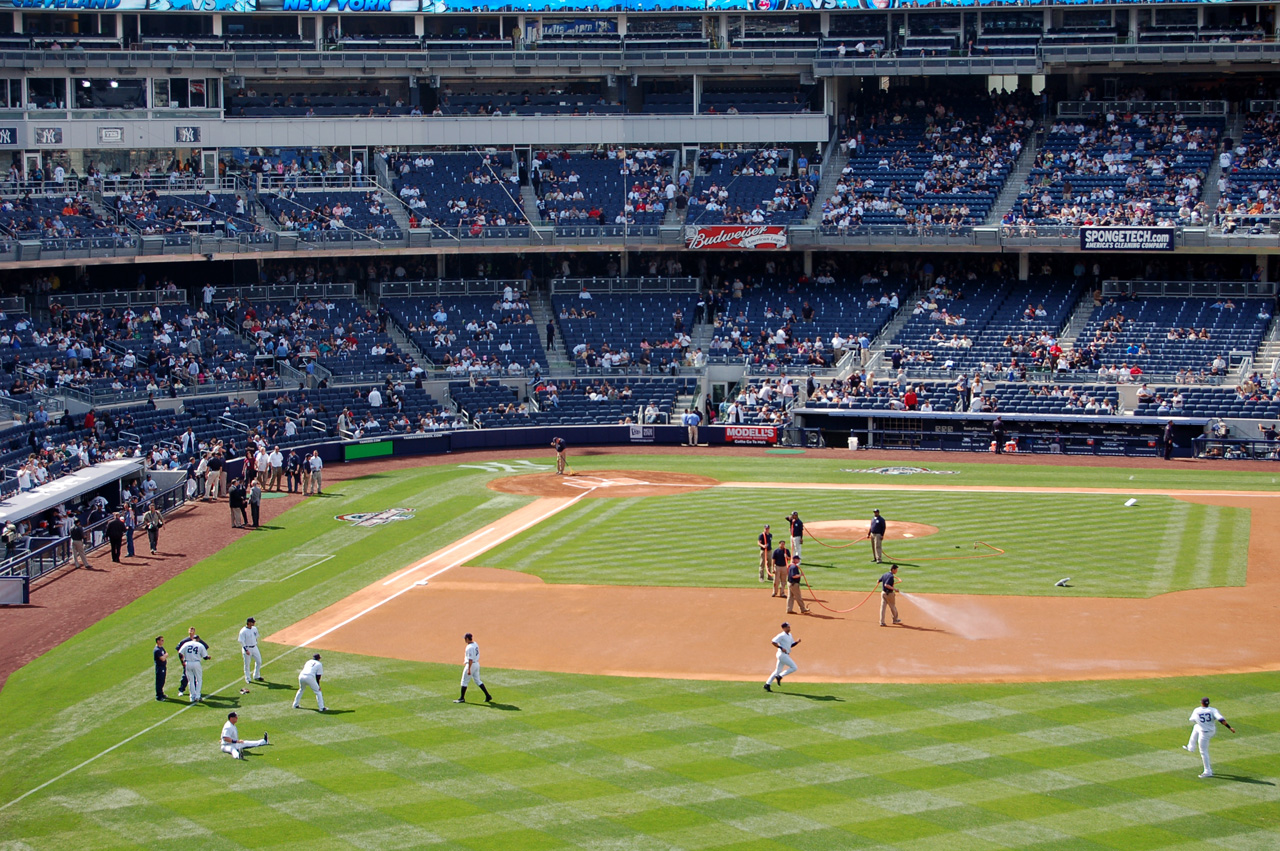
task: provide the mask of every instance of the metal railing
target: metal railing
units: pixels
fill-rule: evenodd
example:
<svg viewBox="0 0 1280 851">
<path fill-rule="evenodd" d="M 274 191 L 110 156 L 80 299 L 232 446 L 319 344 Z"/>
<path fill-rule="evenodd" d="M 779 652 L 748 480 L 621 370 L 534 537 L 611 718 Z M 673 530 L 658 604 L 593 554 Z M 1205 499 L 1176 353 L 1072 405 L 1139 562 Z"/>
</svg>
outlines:
<svg viewBox="0 0 1280 851">
<path fill-rule="evenodd" d="M 551 294 L 556 295 L 580 293 L 584 288 L 591 294 L 666 293 L 690 292 L 695 293 L 700 290 L 700 279 L 696 277 L 611 277 L 593 277 L 591 278 L 557 278 L 550 282 Z"/>
<path fill-rule="evenodd" d="M 29 579 L 39 578 L 71 562 L 71 542 L 69 537 L 56 537 L 28 539 L 41 542 L 33 546 L 29 544 L 26 552 L 16 555 L 0 564 L 0 576 L 24 576 Z M 144 501 L 153 503 L 164 516 L 187 502 L 185 482 L 166 490 L 158 492 Z M 107 518 L 85 527 L 85 552 L 93 552 L 108 544 L 104 530 L 111 517 Z M 140 525 L 134 534 L 147 534 Z"/>
<path fill-rule="evenodd" d="M 1216 298 L 1230 297 L 1241 298 L 1275 297 L 1277 290 L 1277 282 L 1263 281 L 1149 281 L 1143 280 L 1123 281 L 1111 279 L 1102 281 L 1102 293 L 1104 297 L 1124 297 L 1143 298 L 1147 297 Z M 1242 304 L 1236 309 L 1246 309 Z"/>
<path fill-rule="evenodd" d="M 91 292 L 74 293 L 61 291 L 44 296 L 46 310 L 52 304 L 58 304 L 67 309 L 74 310 L 95 310 L 119 307 L 140 308 L 148 308 L 159 305 L 183 305 L 188 303 L 188 292 L 184 289 L 178 289 L 174 291 L 154 290 Z"/>
<path fill-rule="evenodd" d="M 237 287 L 218 286 L 214 289 L 212 306 L 217 307 L 218 303 L 233 298 L 250 302 L 279 301 L 293 302 L 303 298 L 312 299 L 320 299 L 356 298 L 355 283 L 295 283 Z"/>
<path fill-rule="evenodd" d="M 1202 116 L 1225 117 L 1229 111 L 1229 103 L 1224 100 L 1190 100 L 1120 101 L 1106 100 L 1090 101 L 1058 101 L 1056 114 L 1060 117 L 1084 117 L 1113 111 L 1120 113 L 1150 114 L 1159 112 L 1174 113 L 1181 113 L 1188 116 Z"/>
<path fill-rule="evenodd" d="M 514 290 L 523 291 L 528 287 L 528 282 L 522 279 L 459 279 L 447 280 L 387 281 L 372 285 L 378 299 L 396 297 L 431 298 L 480 296 L 495 296 L 501 294 L 508 285 Z"/>
</svg>

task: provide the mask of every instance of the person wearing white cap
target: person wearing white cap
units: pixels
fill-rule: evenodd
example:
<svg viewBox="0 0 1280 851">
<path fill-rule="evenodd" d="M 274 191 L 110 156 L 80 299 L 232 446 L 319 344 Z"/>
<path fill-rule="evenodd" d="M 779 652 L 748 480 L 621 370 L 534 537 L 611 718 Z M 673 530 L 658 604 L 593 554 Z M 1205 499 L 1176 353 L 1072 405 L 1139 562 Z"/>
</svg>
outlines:
<svg viewBox="0 0 1280 851">
<path fill-rule="evenodd" d="M 1202 779 L 1214 777 L 1209 754 L 1209 741 L 1216 733 L 1216 724 L 1220 723 L 1232 732 L 1236 732 L 1216 708 L 1211 707 L 1209 698 L 1204 696 L 1201 700 L 1201 705 L 1193 711 L 1189 720 L 1194 724 L 1190 739 L 1184 749 L 1193 753 L 1198 749 L 1202 758 L 1203 772 L 1199 775 Z"/>
<path fill-rule="evenodd" d="M 266 681 L 261 675 L 262 659 L 258 646 L 259 640 L 259 633 L 254 617 L 249 617 L 246 621 L 246 625 L 239 630 L 238 639 L 243 651 L 244 676 L 246 684 L 251 682 L 251 667 L 252 669 L 252 678 L 260 682 Z"/>
<path fill-rule="evenodd" d="M 299 675 L 299 688 L 293 703 L 293 709 L 301 709 L 300 702 L 306 689 L 310 689 L 316 695 L 319 712 L 325 712 L 325 705 L 323 695 L 320 687 L 320 683 L 323 673 L 323 667 L 320 654 L 316 653 L 312 658 L 305 663 Z"/>
<path fill-rule="evenodd" d="M 883 559 L 882 542 L 888 525 L 877 509 L 873 511 L 873 517 L 870 523 L 867 535 L 871 542 L 872 552 L 872 561 L 876 563 L 882 563 Z"/>
<path fill-rule="evenodd" d="M 791 649 L 800 643 L 800 639 L 792 637 L 790 623 L 784 621 L 781 625 L 782 631 L 772 639 L 772 644 L 776 649 L 776 665 L 774 670 L 767 679 L 763 687 L 765 691 L 772 691 L 771 682 L 775 682 L 780 686 L 785 676 L 796 671 L 797 667 L 791 657 Z"/>
</svg>

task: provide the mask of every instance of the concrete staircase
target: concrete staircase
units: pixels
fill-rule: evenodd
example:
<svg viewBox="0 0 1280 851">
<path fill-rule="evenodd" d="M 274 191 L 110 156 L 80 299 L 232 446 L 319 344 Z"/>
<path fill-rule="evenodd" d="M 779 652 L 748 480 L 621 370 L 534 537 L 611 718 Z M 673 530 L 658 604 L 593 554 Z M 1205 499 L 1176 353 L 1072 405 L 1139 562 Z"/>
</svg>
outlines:
<svg viewBox="0 0 1280 851">
<path fill-rule="evenodd" d="M 893 339 L 912 317 L 915 303 L 923 296 L 923 290 L 918 287 L 904 299 L 900 300 L 900 307 L 883 329 L 872 341 L 872 346 L 864 364 L 859 364 L 856 358 L 851 360 L 839 371 L 838 378 L 845 379 L 862 365 L 869 371 L 879 371 L 882 364 L 886 362 L 885 354 L 889 349 Z"/>
<path fill-rule="evenodd" d="M 565 347 L 559 324 L 555 319 L 551 301 L 545 293 L 536 291 L 528 294 L 530 309 L 547 354 L 548 362 L 548 374 L 557 376 L 573 374 L 574 370 L 573 360 Z M 545 329 L 549 321 L 555 322 L 556 336 L 551 347 L 545 347 Z"/>
<path fill-rule="evenodd" d="M 1222 170 L 1217 156 L 1215 154 L 1205 178 L 1201 199 L 1207 211 L 1206 218 L 1211 219 L 1222 194 L 1218 184 L 1222 174 Z M 1244 131 L 1244 116 L 1241 112 L 1232 117 L 1224 135 L 1238 143 Z"/>
<path fill-rule="evenodd" d="M 1034 133 L 1024 146 L 984 224 L 989 225 L 998 225 L 1006 212 L 1013 207 L 1021 192 L 1034 163 L 1038 146 L 1038 136 Z"/>
<path fill-rule="evenodd" d="M 406 236 L 409 232 L 409 211 L 401 199 L 388 191 L 379 189 L 381 199 L 397 225 Z"/>
<path fill-rule="evenodd" d="M 822 176 L 809 214 L 805 221 L 806 225 L 820 225 L 822 220 L 822 208 L 827 199 L 831 197 L 844 169 L 848 162 L 849 158 L 844 147 L 838 143 L 831 146 L 831 153 L 823 167 Z"/>
<path fill-rule="evenodd" d="M 537 213 L 537 205 L 538 199 L 532 187 L 528 184 L 521 186 L 520 197 L 525 215 L 531 224 L 540 224 Z"/>
<path fill-rule="evenodd" d="M 1268 377 L 1280 367 L 1280 318 L 1273 316 L 1268 332 L 1253 359 L 1253 369 Z"/>
<path fill-rule="evenodd" d="M 1092 293 L 1087 290 L 1080 298 L 1068 319 L 1058 335 L 1059 345 L 1068 356 L 1073 352 L 1075 340 L 1086 324 L 1094 309 Z"/>
</svg>

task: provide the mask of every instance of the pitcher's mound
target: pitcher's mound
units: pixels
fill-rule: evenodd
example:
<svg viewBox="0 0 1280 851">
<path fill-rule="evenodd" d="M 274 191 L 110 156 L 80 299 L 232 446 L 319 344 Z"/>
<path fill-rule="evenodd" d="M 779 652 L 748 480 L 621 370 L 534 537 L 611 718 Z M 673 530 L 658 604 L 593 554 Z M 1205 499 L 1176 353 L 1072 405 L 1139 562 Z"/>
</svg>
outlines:
<svg viewBox="0 0 1280 851">
<path fill-rule="evenodd" d="M 489 482 L 488 487 L 498 491 L 520 495 L 566 497 L 580 496 L 585 493 L 590 497 L 638 497 L 680 494 L 712 487 L 719 484 L 718 480 L 698 475 L 651 471 L 612 471 L 579 472 L 575 475 L 556 475 L 552 473 L 539 473 L 499 478 Z"/>
<path fill-rule="evenodd" d="M 832 521 L 806 521 L 804 529 L 818 538 L 845 541 L 860 539 L 866 536 L 870 520 L 836 520 Z M 892 540 L 920 538 L 935 534 L 939 531 L 937 527 L 926 524 L 894 520 L 887 523 L 885 539 Z"/>
</svg>

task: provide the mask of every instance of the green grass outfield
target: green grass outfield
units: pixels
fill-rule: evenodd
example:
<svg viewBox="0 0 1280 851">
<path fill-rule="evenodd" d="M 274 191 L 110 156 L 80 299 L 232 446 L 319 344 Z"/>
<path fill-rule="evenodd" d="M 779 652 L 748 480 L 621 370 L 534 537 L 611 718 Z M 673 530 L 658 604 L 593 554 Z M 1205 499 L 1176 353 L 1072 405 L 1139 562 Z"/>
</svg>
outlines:
<svg viewBox="0 0 1280 851">
<path fill-rule="evenodd" d="M 900 564 L 904 586 L 918 592 L 941 593 L 1143 597 L 1188 588 L 1244 584 L 1249 536 L 1250 510 L 1198 504 L 1147 494 L 1136 507 L 1124 508 L 1124 496 L 1072 494 L 875 493 L 793 490 L 782 487 L 766 490 L 714 489 L 664 497 L 584 500 L 477 559 L 484 566 L 508 568 L 538 575 L 548 582 L 682 586 L 753 587 L 758 584 L 757 535 L 769 521 L 779 544 L 788 533 L 785 518 L 794 509 L 807 521 L 857 519 L 863 530 L 875 506 L 892 522 L 901 519 L 937 526 L 941 533 L 918 539 L 886 541 L 885 557 Z M 807 539 L 803 551 L 806 574 L 815 588 L 871 590 L 884 568 L 870 563 L 869 543 L 831 540 L 826 547 Z M 1073 587 L 1057 588 L 1053 583 L 1069 574 Z M 1005 552 L 973 546 L 980 541 Z"/>
<path fill-rule="evenodd" d="M 252 613 L 269 634 L 530 501 L 484 488 L 492 473 L 450 465 L 338 483 L 332 496 L 300 505 L 268 530 L 248 536 L 14 674 L 1 693 L 0 848 L 494 848 L 735 848 L 1088 849 L 1280 847 L 1280 672 L 1177 680 L 977 686 L 811 685 L 800 675 L 779 694 L 764 694 L 758 684 L 624 679 L 507 671 L 493 658 L 486 674 L 500 707 L 454 706 L 459 668 L 326 653 L 326 698 L 337 712 L 324 716 L 288 708 L 304 651 L 266 644 L 267 676 L 276 685 L 240 697 L 235 630 Z M 927 483 L 1088 486 L 1276 490 L 1272 475 L 1177 470 L 1123 471 L 947 465 L 962 472 Z M 870 465 L 815 454 L 768 459 L 571 458 L 575 468 L 671 469 L 759 481 L 883 481 L 839 470 Z M 150 650 L 154 634 L 178 635 L 191 623 L 213 644 L 205 690 L 222 689 L 205 707 L 151 700 Z M 1214 739 L 1216 780 L 1198 780 L 1198 760 L 1183 751 L 1189 714 L 1202 692 L 1210 694 L 1241 734 Z M 269 730 L 275 745 L 240 763 L 217 751 L 217 732 L 229 708 L 238 708 L 245 736 Z M 336 522 L 333 515 L 393 507 L 415 508 L 416 518 L 366 530 Z M 1169 636 L 1197 659 L 1213 650 L 1194 636 Z M 1229 574 L 1181 577 L 1171 571 L 1176 586 L 1234 581 Z M 758 494 L 791 510 L 793 494 Z M 1155 512 L 1161 502 L 1148 494 L 1135 512 Z M 67 775 L 15 804 L 13 799 L 70 770 Z M 627 501 L 622 513 L 643 510 L 643 501 Z M 460 647 L 458 635 L 431 639 Z M 772 660 L 761 652 L 761 680 Z"/>
</svg>

